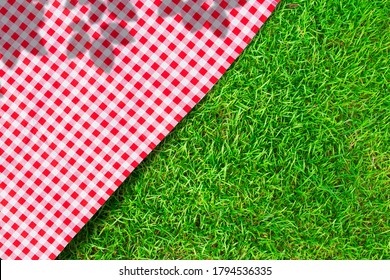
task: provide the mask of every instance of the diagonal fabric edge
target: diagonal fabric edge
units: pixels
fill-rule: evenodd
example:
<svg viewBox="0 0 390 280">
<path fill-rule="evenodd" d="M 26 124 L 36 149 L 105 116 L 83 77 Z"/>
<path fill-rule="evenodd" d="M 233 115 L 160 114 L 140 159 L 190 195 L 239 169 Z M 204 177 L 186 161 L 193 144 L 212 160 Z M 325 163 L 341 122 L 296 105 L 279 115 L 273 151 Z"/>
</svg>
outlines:
<svg viewBox="0 0 390 280">
<path fill-rule="evenodd" d="M 39 43 L 18 54 L 18 58 L 0 71 L 3 99 L 0 99 L 0 170 L 1 202 L 0 255 L 1 259 L 54 259 L 137 166 L 196 104 L 202 99 L 249 43 L 275 8 L 279 0 L 247 1 L 241 6 L 229 10 L 229 31 L 226 37 L 220 29 L 225 19 L 221 19 L 212 32 L 204 28 L 208 20 L 197 30 L 190 30 L 195 25 L 179 14 L 162 17 L 155 13 L 159 6 L 153 1 L 131 1 L 132 5 L 138 9 L 138 19 L 131 18 L 127 26 L 130 34 L 134 34 L 133 43 L 107 48 L 101 54 L 105 59 L 101 61 L 92 54 L 77 53 L 71 60 L 63 54 L 67 51 L 62 42 L 71 42 L 64 37 L 75 31 L 69 29 L 70 15 L 82 22 L 81 30 L 91 31 L 89 40 L 75 36 L 77 43 L 84 40 L 91 50 L 96 41 L 104 47 L 106 41 L 96 38 L 96 24 L 85 25 L 85 20 L 77 9 L 60 9 L 60 1 L 25 1 L 46 6 L 45 23 L 39 33 Z M 123 15 L 108 3 L 107 10 L 125 19 L 129 13 Z M 114 33 L 109 24 L 104 23 L 99 26 L 103 33 L 110 29 L 108 37 Z M 117 55 L 114 63 L 103 53 L 108 49 Z M 46 45 L 47 53 L 35 53 L 38 45 Z M 100 68 L 101 65 L 109 65 L 112 72 L 108 73 Z M 93 12 L 89 17 L 98 20 Z M 118 24 L 124 24 L 122 18 Z"/>
</svg>

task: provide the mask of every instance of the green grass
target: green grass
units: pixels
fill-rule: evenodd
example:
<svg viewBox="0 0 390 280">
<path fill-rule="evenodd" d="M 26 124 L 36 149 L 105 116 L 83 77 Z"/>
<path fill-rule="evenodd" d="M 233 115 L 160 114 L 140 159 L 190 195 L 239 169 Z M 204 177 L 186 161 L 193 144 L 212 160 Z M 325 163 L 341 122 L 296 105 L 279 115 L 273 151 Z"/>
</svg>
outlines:
<svg viewBox="0 0 390 280">
<path fill-rule="evenodd" d="M 390 0 L 318 0 L 314 1 L 284 0 L 250 45 L 212 90 L 176 128 L 133 173 L 60 255 L 58 259 L 390 259 L 390 52 Z"/>
</svg>

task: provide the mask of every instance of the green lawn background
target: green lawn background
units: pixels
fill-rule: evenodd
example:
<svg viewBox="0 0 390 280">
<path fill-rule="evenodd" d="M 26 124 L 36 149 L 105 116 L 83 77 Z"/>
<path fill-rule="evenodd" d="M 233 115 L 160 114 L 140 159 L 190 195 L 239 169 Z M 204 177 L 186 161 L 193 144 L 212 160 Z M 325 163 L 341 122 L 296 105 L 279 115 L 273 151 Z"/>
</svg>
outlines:
<svg viewBox="0 0 390 280">
<path fill-rule="evenodd" d="M 390 70 L 390 0 L 318 0 L 312 1 L 282 0 L 274 13 L 248 47 L 213 89 L 132 174 L 60 255 L 58 259 L 390 259 Z"/>
</svg>

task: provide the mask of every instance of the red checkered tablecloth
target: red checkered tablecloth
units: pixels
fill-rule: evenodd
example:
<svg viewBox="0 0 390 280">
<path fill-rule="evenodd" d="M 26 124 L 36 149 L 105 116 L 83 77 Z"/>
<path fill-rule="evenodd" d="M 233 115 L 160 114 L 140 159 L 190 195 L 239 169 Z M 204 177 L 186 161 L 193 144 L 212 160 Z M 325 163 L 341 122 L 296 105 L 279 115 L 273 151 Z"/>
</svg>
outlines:
<svg viewBox="0 0 390 280">
<path fill-rule="evenodd" d="M 0 257 L 4 259 L 54 259 L 132 171 L 175 126 L 204 96 L 243 50 L 269 16 L 279 0 L 222 0 L 218 1 L 208 0 L 142 0 L 0 0 L 0 187 Z"/>
</svg>

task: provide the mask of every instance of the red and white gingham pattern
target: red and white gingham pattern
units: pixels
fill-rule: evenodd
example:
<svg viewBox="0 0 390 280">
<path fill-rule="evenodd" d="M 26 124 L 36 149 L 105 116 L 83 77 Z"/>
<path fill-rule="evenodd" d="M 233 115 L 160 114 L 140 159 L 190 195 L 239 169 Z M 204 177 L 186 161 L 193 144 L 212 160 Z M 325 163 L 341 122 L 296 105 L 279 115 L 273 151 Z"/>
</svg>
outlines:
<svg viewBox="0 0 390 280">
<path fill-rule="evenodd" d="M 89 1 L 69 1 L 78 4 L 72 8 L 66 7 L 66 1 L 13 0 L 0 2 L 0 15 L 12 11 L 26 15 L 25 20 L 30 18 L 23 5 L 38 5 L 39 10 L 44 9 L 42 22 L 35 23 L 40 29 L 32 35 L 41 37 L 38 44 L 28 47 L 28 41 L 21 41 L 16 60 L 10 64 L 5 58 L 0 63 L 0 79 L 2 95 L 0 99 L 0 223 L 0 257 L 4 259 L 54 259 L 75 235 L 132 171 L 175 126 L 211 88 L 246 46 L 271 13 L 279 0 L 252 0 L 242 1 L 233 8 L 225 5 L 224 10 L 230 23 L 227 32 L 222 24 L 213 31 L 205 25 L 197 30 L 190 30 L 183 25 L 183 16 L 179 13 L 162 16 L 161 1 L 145 0 L 141 1 L 129 0 L 135 9 L 136 19 L 125 21 L 120 19 L 119 23 L 126 28 L 133 38 L 125 44 L 111 45 L 98 41 L 113 53 L 109 71 L 96 62 L 88 51 L 100 37 L 97 15 L 85 31 L 92 41 L 74 57 L 67 56 L 68 45 L 74 33 L 71 26 L 74 19 L 88 21 L 91 16 Z M 10 17 L 6 23 L 0 19 L 0 28 L 5 32 L 10 28 L 23 28 L 23 22 L 16 17 Z M 115 17 L 110 15 L 100 21 L 116 21 Z M 225 1 L 206 1 L 210 7 L 215 2 L 223 5 Z M 103 3 L 116 1 L 99 0 Z M 187 5 L 191 5 L 191 0 L 186 0 Z M 14 26 L 3 26 L 10 23 Z"/>
</svg>

